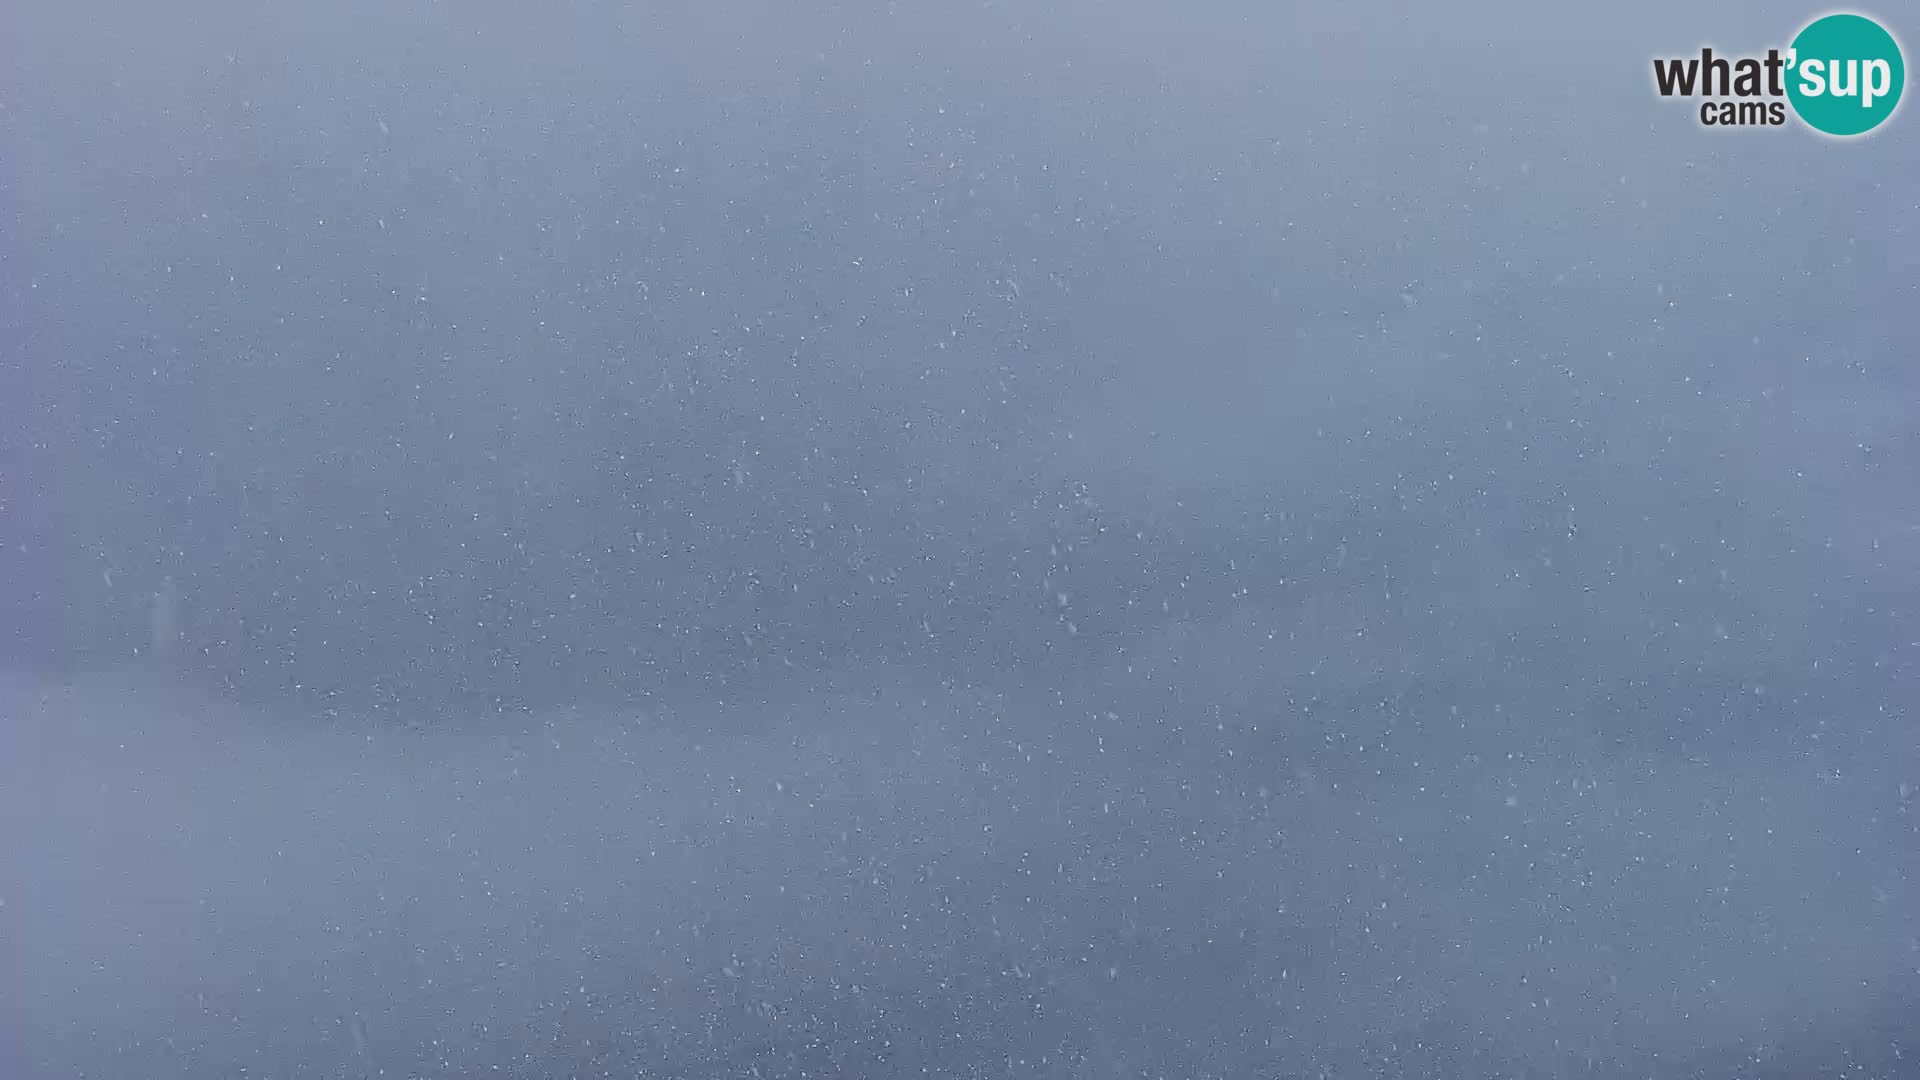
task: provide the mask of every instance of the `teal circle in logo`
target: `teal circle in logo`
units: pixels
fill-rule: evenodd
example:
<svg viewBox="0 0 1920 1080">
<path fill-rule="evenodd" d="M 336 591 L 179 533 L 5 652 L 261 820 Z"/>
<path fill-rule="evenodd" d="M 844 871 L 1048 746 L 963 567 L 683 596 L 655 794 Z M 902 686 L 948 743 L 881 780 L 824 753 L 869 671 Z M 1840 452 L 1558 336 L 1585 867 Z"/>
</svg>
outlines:
<svg viewBox="0 0 1920 1080">
<path fill-rule="evenodd" d="M 1792 107 L 1804 122 L 1821 133 L 1841 137 L 1861 135 L 1877 127 L 1896 110 L 1904 85 L 1904 64 L 1900 49 L 1891 34 L 1875 21 L 1856 14 L 1834 14 L 1819 18 L 1802 29 L 1792 43 L 1787 91 Z"/>
</svg>

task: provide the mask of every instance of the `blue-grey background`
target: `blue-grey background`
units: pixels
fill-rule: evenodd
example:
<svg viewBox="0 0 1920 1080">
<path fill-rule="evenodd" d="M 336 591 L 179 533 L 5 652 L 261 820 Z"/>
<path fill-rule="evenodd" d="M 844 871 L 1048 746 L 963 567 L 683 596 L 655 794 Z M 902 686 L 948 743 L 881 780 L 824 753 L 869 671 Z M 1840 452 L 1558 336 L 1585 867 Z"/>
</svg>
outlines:
<svg viewBox="0 0 1920 1080">
<path fill-rule="evenodd" d="M 0 17 L 0 715 L 5 721 L 5 1069 L 28 1076 L 1687 1076 L 1920 1075 L 1916 689 L 1920 586 L 1920 154 L 1911 104 L 1870 140 L 1836 144 L 1799 129 L 1711 132 L 1651 90 L 1651 57 L 1780 45 L 1814 12 L 1787 5 L 1356 4 L 1305 15 L 1269 5 L 1124 3 L 24 5 Z"/>
</svg>

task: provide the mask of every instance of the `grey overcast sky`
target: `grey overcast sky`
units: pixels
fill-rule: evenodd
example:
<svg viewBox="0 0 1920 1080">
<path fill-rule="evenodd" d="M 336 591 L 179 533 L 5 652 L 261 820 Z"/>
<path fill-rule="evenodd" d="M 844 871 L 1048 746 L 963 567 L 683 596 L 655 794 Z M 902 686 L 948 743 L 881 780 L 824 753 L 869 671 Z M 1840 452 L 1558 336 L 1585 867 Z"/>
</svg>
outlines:
<svg viewBox="0 0 1920 1080">
<path fill-rule="evenodd" d="M 1653 89 L 1655 56 L 1764 53 L 1819 12 L 1790 4 L 1013 4 L 22 4 L 0 16 L 0 700 L 5 1073 L 49 1077 L 1560 1077 L 1920 1076 L 1919 818 L 1920 121 L 1910 104 L 1865 140 L 1827 141 L 1798 125 L 1715 131 Z"/>
</svg>

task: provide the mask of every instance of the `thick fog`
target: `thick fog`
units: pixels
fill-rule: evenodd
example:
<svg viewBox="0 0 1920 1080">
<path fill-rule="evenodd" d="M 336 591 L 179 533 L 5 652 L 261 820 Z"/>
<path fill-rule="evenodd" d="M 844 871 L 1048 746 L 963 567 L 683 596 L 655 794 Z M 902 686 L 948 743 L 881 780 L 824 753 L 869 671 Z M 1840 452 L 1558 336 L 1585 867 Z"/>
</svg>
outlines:
<svg viewBox="0 0 1920 1080">
<path fill-rule="evenodd" d="M 1712 132 L 1651 89 L 1653 55 L 1780 46 L 1815 11 L 1780 3 L 1563 10 L 1499 0 L 1460 11 L 1375 1 L 1302 16 L 1270 4 L 462 5 L 25 5 L 0 39 L 0 727 L 5 1075 L 61 1077 L 1756 1077 L 1920 1075 L 1920 366 L 1920 152 L 1911 105 L 1871 138 L 1836 143 L 1799 128 Z"/>
</svg>

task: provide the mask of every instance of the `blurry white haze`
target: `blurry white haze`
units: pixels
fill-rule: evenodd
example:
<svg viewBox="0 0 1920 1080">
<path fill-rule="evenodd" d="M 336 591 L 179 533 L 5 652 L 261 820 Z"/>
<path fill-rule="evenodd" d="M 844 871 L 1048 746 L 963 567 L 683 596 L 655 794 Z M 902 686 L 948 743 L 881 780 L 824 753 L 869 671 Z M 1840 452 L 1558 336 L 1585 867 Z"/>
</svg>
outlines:
<svg viewBox="0 0 1920 1080">
<path fill-rule="evenodd" d="M 30 0 L 0 22 L 0 1050 L 5 1077 L 1903 1077 L 1919 1075 L 1920 507 L 1920 116 L 1847 144 L 1795 129 L 1713 133 L 1650 87 L 1653 55 L 1780 45 L 1814 10 L 1782 5 L 1347 4 L 1300 16 L 1268 3 L 634 4 L 58 5 Z"/>
</svg>

